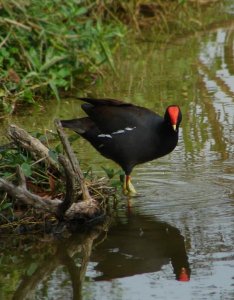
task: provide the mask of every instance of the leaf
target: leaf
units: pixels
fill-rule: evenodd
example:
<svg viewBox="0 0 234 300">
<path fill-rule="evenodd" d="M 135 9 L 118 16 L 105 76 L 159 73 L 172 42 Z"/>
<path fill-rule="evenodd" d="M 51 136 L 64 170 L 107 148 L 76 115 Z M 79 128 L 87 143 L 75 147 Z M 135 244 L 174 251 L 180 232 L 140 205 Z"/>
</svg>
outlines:
<svg viewBox="0 0 234 300">
<path fill-rule="evenodd" d="M 10 177 L 12 174 L 11 172 L 4 172 L 3 175 L 4 178 Z"/>
<path fill-rule="evenodd" d="M 109 179 L 112 179 L 113 178 L 115 174 L 114 169 L 113 169 L 102 167 L 102 168 L 105 172 Z"/>
<path fill-rule="evenodd" d="M 115 188 L 123 187 L 122 186 L 122 182 L 119 180 L 115 180 L 111 182 L 111 186 Z"/>
<path fill-rule="evenodd" d="M 61 68 L 57 73 L 58 76 L 62 78 L 64 78 L 70 76 L 71 72 L 68 68 Z"/>
<path fill-rule="evenodd" d="M 0 97 L 2 97 L 6 95 L 6 91 L 4 89 L 0 88 Z"/>
<path fill-rule="evenodd" d="M 25 162 L 21 164 L 21 168 L 25 176 L 28 177 L 32 175 L 32 173 L 31 166 L 27 163 Z"/>
<path fill-rule="evenodd" d="M 88 8 L 82 7 L 78 9 L 76 13 L 76 16 L 78 16 L 86 14 L 88 10 L 86 9 Z"/>
<path fill-rule="evenodd" d="M 63 151 L 62 145 L 60 144 L 59 144 L 55 147 L 55 151 L 58 153 L 62 153 Z"/>
<path fill-rule="evenodd" d="M 114 176 L 119 175 L 124 176 L 124 172 L 121 170 L 119 170 L 115 171 L 114 169 L 102 167 L 102 168 L 105 172 L 109 179 L 112 179 Z"/>
<path fill-rule="evenodd" d="M 40 71 L 41 72 L 45 71 L 50 68 L 50 67 L 63 60 L 67 58 L 67 55 L 63 55 L 61 56 L 56 56 L 45 62 L 45 64 L 41 66 Z"/>
<path fill-rule="evenodd" d="M 22 96 L 25 102 L 33 104 L 34 103 L 35 103 L 33 96 L 33 94 L 31 90 L 26 88 L 23 92 Z"/>
<path fill-rule="evenodd" d="M 32 66 L 34 70 L 39 70 L 41 64 L 39 54 L 35 49 L 34 47 L 31 47 L 27 53 L 26 49 L 24 52 L 29 61 Z"/>
<path fill-rule="evenodd" d="M 12 207 L 12 203 L 3 203 L 0 207 L 0 211 L 6 210 L 7 209 L 11 207 Z"/>
<path fill-rule="evenodd" d="M 178 4 L 181 5 L 185 4 L 187 1 L 188 0 L 178 0 Z"/>
<path fill-rule="evenodd" d="M 26 273 L 29 277 L 32 276 L 32 275 L 36 270 L 38 268 L 38 264 L 34 262 L 32 263 L 31 263 L 29 267 L 26 272 Z"/>
<path fill-rule="evenodd" d="M 51 89 L 53 92 L 58 102 L 59 101 L 60 101 L 59 93 L 56 85 L 53 81 L 50 81 L 49 84 L 51 88 Z"/>
<path fill-rule="evenodd" d="M 68 139 L 70 143 L 72 143 L 78 140 L 80 137 L 78 134 L 74 134 L 70 135 Z"/>
<path fill-rule="evenodd" d="M 107 60 L 115 74 L 117 74 L 114 63 L 112 56 L 111 51 L 108 45 L 104 42 L 100 42 L 101 47 L 105 55 Z"/>
<path fill-rule="evenodd" d="M 50 149 L 48 153 L 49 157 L 50 157 L 55 161 L 57 162 L 58 160 L 58 154 L 54 151 Z"/>
</svg>

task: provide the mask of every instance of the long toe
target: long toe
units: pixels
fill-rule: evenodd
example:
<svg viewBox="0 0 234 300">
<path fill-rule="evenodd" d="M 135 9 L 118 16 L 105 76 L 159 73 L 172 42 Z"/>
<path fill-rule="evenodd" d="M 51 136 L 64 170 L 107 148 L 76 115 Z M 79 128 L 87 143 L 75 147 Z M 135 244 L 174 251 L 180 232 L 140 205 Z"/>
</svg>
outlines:
<svg viewBox="0 0 234 300">
<path fill-rule="evenodd" d="M 129 196 L 133 196 L 137 195 L 137 193 L 133 185 L 130 180 L 127 182 L 127 188 L 128 194 Z"/>
<path fill-rule="evenodd" d="M 138 194 L 132 184 L 131 183 L 131 187 L 129 186 L 124 185 L 123 188 L 123 193 L 125 196 L 132 197 L 137 196 Z"/>
<path fill-rule="evenodd" d="M 126 175 L 124 180 L 123 189 L 123 194 L 126 196 L 136 196 L 137 194 L 137 193 L 132 183 L 131 184 L 131 179 L 129 175 Z"/>
</svg>

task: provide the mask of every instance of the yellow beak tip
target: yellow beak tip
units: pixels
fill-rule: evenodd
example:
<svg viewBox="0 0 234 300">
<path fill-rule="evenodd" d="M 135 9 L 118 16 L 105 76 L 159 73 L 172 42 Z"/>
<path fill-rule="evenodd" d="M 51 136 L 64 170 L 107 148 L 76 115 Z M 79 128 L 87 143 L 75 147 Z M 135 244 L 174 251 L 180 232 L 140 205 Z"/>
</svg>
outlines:
<svg viewBox="0 0 234 300">
<path fill-rule="evenodd" d="M 172 125 L 174 132 L 175 130 L 176 132 L 177 128 L 176 124 L 174 124 Z"/>
</svg>

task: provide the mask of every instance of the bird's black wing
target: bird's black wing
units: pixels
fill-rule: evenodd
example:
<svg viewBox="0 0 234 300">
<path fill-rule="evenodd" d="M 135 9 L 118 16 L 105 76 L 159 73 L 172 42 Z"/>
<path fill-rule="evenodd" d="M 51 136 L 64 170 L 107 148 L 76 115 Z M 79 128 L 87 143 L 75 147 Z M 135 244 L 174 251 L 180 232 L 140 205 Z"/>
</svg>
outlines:
<svg viewBox="0 0 234 300">
<path fill-rule="evenodd" d="M 82 108 L 101 131 L 103 133 L 111 133 L 119 130 L 123 130 L 126 128 L 145 127 L 151 118 L 155 118 L 157 115 L 153 112 L 145 108 L 128 103 L 123 102 L 118 100 L 110 99 L 100 99 L 84 98 L 80 99 L 88 103 L 82 104 Z"/>
<path fill-rule="evenodd" d="M 123 101 L 110 98 L 102 98 L 96 99 L 98 98 L 92 98 L 80 97 L 77 99 L 79 99 L 87 103 L 94 105 L 95 107 L 100 106 L 106 105 L 111 106 L 134 106 L 133 104 L 129 103 Z"/>
</svg>

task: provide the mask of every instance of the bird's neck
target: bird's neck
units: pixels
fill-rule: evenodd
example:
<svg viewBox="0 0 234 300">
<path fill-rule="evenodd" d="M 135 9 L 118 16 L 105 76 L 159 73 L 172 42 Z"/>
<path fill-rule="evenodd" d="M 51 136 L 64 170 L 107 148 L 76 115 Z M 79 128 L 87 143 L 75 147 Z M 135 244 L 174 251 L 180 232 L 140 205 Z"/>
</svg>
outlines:
<svg viewBox="0 0 234 300">
<path fill-rule="evenodd" d="M 170 124 L 164 122 L 161 127 L 160 134 L 159 132 L 160 138 L 160 142 L 159 147 L 163 150 L 161 151 L 165 151 L 165 149 L 167 149 L 167 153 L 169 153 L 176 147 L 178 140 L 178 131 L 179 130 L 175 131 Z"/>
</svg>

